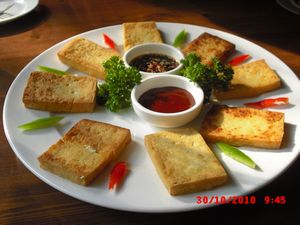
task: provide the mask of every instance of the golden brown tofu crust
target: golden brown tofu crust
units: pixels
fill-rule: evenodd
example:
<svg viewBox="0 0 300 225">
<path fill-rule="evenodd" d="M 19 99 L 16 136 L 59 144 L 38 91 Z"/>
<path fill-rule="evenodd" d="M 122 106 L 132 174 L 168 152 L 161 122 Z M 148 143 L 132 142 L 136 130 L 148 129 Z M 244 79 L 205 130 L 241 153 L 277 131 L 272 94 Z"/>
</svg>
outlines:
<svg viewBox="0 0 300 225">
<path fill-rule="evenodd" d="M 155 22 L 153 21 L 147 21 L 145 22 L 136 22 L 124 23 L 123 26 L 123 33 L 124 49 L 127 50 L 137 45 L 145 43 L 162 43 L 163 41 L 160 32 L 157 27 Z"/>
<path fill-rule="evenodd" d="M 95 78 L 84 76 L 77 76 L 69 75 L 59 76 L 51 73 L 35 71 L 31 73 L 28 79 L 27 84 L 23 93 L 23 102 L 25 107 L 35 109 L 48 111 L 53 112 L 93 112 L 96 102 L 96 91 L 97 81 Z"/>
<path fill-rule="evenodd" d="M 110 48 L 106 48 L 99 45 L 98 44 L 87 39 L 78 37 L 73 39 L 64 45 L 62 49 L 57 53 L 59 59 L 65 64 L 77 70 L 100 79 L 105 79 L 105 70 L 102 64 L 113 56 L 117 56 L 120 57 L 119 53 L 115 50 Z"/>
<path fill-rule="evenodd" d="M 109 124 L 91 120 L 83 119 L 74 125 L 58 142 L 54 144 L 38 158 L 41 168 L 42 168 L 62 177 L 70 180 L 73 182 L 83 185 L 88 185 L 98 176 L 106 165 L 117 158 L 130 142 L 131 138 L 130 130 Z"/>
<path fill-rule="evenodd" d="M 251 108 L 245 107 L 230 107 L 222 105 L 214 105 L 204 118 L 200 132 L 206 141 L 215 143 L 216 142 L 222 142 L 234 145 L 235 146 L 247 146 L 263 148 L 280 148 L 284 133 L 284 114 L 280 112 L 276 112 Z"/>
<path fill-rule="evenodd" d="M 208 33 L 205 32 L 199 36 L 191 42 L 182 50 L 185 55 L 189 54 L 190 53 L 194 53 L 199 57 L 200 57 L 202 63 L 204 64 L 211 65 L 212 61 L 211 62 L 212 58 L 217 58 L 223 62 L 235 51 L 235 45 L 226 40 Z"/>
<path fill-rule="evenodd" d="M 268 65 L 265 60 L 261 59 L 248 63 L 233 67 L 234 72 L 232 82 L 231 80 L 231 85 L 229 89 L 225 91 L 218 90 L 214 90 L 214 94 L 216 98 L 220 100 L 233 99 L 245 98 L 254 97 L 261 95 L 261 94 L 275 90 L 281 87 L 281 83 L 280 79 L 274 71 Z"/>
<path fill-rule="evenodd" d="M 145 136 L 145 142 L 148 152 L 157 171 L 164 184 L 171 195 L 177 195 L 210 189 L 223 184 L 227 181 L 228 177 L 226 172 L 213 153 L 206 144 L 199 132 L 191 128 L 179 128 L 155 133 Z"/>
</svg>

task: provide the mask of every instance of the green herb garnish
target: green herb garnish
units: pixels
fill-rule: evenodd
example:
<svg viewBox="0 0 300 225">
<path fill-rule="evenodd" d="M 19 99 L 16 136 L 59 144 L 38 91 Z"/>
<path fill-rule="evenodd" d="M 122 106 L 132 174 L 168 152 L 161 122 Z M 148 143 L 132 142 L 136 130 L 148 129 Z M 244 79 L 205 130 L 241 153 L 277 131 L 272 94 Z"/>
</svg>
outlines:
<svg viewBox="0 0 300 225">
<path fill-rule="evenodd" d="M 204 102 L 206 103 L 210 100 L 211 93 L 214 88 L 223 90 L 227 90 L 233 77 L 233 71 L 230 65 L 226 65 L 222 64 L 220 60 L 216 58 L 212 58 L 212 65 L 210 66 L 201 63 L 200 59 L 195 53 L 191 53 L 186 56 L 186 58 L 180 61 L 184 66 L 180 73 L 181 75 L 188 78 L 196 83 L 203 89 L 204 95 Z"/>
<path fill-rule="evenodd" d="M 53 126 L 58 123 L 58 122 L 64 118 L 63 116 L 51 116 L 53 117 L 48 117 L 40 118 L 36 120 L 32 121 L 28 123 L 23 124 L 17 127 L 24 131 L 26 131 L 30 130 L 43 128 L 51 126 Z"/>
<path fill-rule="evenodd" d="M 44 66 L 38 66 L 38 68 L 41 72 L 42 71 L 53 73 L 57 75 L 64 76 L 62 75 L 67 75 L 68 73 L 64 71 L 59 70 L 52 68 Z"/>
<path fill-rule="evenodd" d="M 175 38 L 173 42 L 173 46 L 177 48 L 181 46 L 184 42 L 187 36 L 187 32 L 184 30 L 182 30 Z"/>
<path fill-rule="evenodd" d="M 238 149 L 230 145 L 223 143 L 216 143 L 217 146 L 223 153 L 237 161 L 246 165 L 250 167 L 250 168 L 254 168 L 256 167 L 256 163 L 248 156 Z"/>
<path fill-rule="evenodd" d="M 113 56 L 103 64 L 106 74 L 105 81 L 106 82 L 98 86 L 98 93 L 97 91 L 98 102 L 105 105 L 106 108 L 113 112 L 117 112 L 118 110 L 126 108 L 131 106 L 131 91 L 135 85 L 139 84 L 142 78 L 141 75 L 137 69 L 133 67 L 126 67 L 123 61 L 117 56 Z"/>
</svg>

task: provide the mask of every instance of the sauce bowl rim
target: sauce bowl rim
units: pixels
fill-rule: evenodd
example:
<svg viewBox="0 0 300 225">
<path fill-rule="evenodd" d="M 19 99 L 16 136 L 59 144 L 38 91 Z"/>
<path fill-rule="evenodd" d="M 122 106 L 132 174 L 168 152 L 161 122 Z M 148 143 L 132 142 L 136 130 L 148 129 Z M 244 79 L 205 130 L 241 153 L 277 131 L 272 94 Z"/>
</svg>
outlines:
<svg viewBox="0 0 300 225">
<path fill-rule="evenodd" d="M 126 67 L 130 67 L 130 63 L 129 60 L 127 60 L 128 55 L 134 51 L 137 51 L 137 49 L 145 48 L 151 46 L 161 47 L 162 46 L 169 49 L 174 52 L 178 55 L 179 60 L 175 59 L 178 63 L 178 66 L 171 70 L 163 72 L 151 72 L 139 71 L 143 76 L 143 74 L 146 75 L 148 77 L 152 75 L 165 74 L 170 74 L 175 73 L 175 72 L 180 70 L 183 66 L 183 65 L 180 61 L 185 58 L 185 57 L 182 51 L 175 47 L 169 44 L 164 43 L 160 43 L 148 42 L 150 43 L 145 43 L 134 46 L 126 51 L 125 52 L 123 55 L 123 60 L 125 64 Z M 134 57 L 145 54 L 163 54 L 165 53 L 158 53 L 154 51 L 153 52 L 151 51 L 152 52 L 147 52 L 140 54 L 138 54 Z M 175 58 L 174 57 L 174 56 L 167 54 L 164 55 Z"/>
<path fill-rule="evenodd" d="M 131 95 L 132 104 L 133 104 L 141 110 L 146 113 L 151 114 L 157 116 L 165 117 L 169 117 L 183 115 L 195 110 L 203 104 L 204 98 L 204 94 L 202 89 L 199 85 L 187 78 L 179 75 L 174 74 L 170 74 L 163 73 L 159 74 L 154 75 L 156 76 L 146 78 L 142 80 L 140 84 L 136 85 L 132 90 Z M 201 100 L 195 97 L 195 92 L 189 90 L 180 86 L 172 86 L 181 88 L 189 92 L 193 97 L 195 101 L 194 105 L 188 109 L 178 112 L 170 113 L 166 113 L 153 111 L 145 107 L 140 103 L 139 104 L 138 98 L 144 93 L 149 90 L 154 88 L 165 87 L 169 87 L 172 85 L 154 86 L 145 91 L 139 96 L 137 98 L 136 94 L 137 88 L 139 88 L 142 86 L 138 86 L 144 84 L 150 80 L 157 79 L 161 78 L 161 77 L 165 78 L 174 79 L 178 79 L 187 83 L 189 82 L 189 84 L 199 91 L 201 96 Z"/>
</svg>

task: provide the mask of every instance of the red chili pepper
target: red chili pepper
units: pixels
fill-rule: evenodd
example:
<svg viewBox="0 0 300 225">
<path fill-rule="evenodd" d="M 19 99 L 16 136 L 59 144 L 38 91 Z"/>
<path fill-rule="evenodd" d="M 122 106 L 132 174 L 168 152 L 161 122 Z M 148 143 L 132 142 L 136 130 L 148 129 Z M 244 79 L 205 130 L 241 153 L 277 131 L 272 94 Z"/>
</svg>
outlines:
<svg viewBox="0 0 300 225">
<path fill-rule="evenodd" d="M 108 35 L 104 34 L 103 35 L 103 36 L 105 44 L 107 44 L 110 48 L 115 49 L 115 43 L 114 42 Z"/>
<path fill-rule="evenodd" d="M 240 64 L 250 58 L 250 55 L 246 54 L 244 54 L 239 56 L 238 56 L 234 58 L 230 61 L 227 63 L 230 64 L 231 66 L 235 66 L 239 64 Z"/>
<path fill-rule="evenodd" d="M 127 163 L 125 162 L 118 162 L 113 168 L 110 174 L 109 186 L 109 190 L 114 189 L 115 186 L 118 186 L 125 176 L 127 172 Z"/>
<path fill-rule="evenodd" d="M 280 97 L 280 98 L 269 99 L 265 99 L 261 101 L 255 102 L 245 103 L 246 106 L 254 107 L 259 108 L 264 108 L 280 105 L 284 105 L 289 103 L 289 102 L 288 98 L 284 97 Z"/>
</svg>

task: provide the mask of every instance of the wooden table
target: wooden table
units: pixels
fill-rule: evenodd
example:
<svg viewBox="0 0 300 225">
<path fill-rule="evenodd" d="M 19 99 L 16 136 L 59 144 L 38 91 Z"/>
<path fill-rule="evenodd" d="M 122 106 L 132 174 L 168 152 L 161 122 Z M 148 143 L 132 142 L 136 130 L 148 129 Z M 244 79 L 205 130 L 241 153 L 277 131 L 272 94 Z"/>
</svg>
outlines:
<svg viewBox="0 0 300 225">
<path fill-rule="evenodd" d="M 279 57 L 300 77 L 300 17 L 283 9 L 273 1 L 259 1 L 255 4 L 251 1 L 219 1 L 137 0 L 104 0 L 98 1 L 42 0 L 37 8 L 29 14 L 15 21 L 0 26 L 0 103 L 2 107 L 6 93 L 11 83 L 23 67 L 39 54 L 56 43 L 76 34 L 96 28 L 132 21 L 145 21 L 149 20 L 195 24 L 217 29 L 232 33 L 247 39 L 265 48 Z M 300 162 L 299 158 L 278 178 L 256 192 L 252 193 L 259 201 L 254 205 L 225 205 L 192 212 L 163 214 L 150 214 L 123 212 L 91 205 L 68 196 L 54 189 L 40 180 L 25 168 L 12 151 L 1 128 L 0 142 L 0 224 L 184 224 L 190 221 L 195 221 L 200 224 L 300 224 L 299 189 Z M 286 196 L 287 203 L 283 205 L 265 205 L 263 200 L 265 196 Z M 2 119 L 2 108 L 0 111 Z"/>
</svg>

